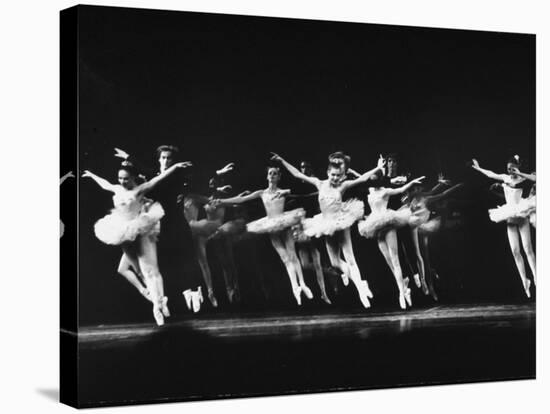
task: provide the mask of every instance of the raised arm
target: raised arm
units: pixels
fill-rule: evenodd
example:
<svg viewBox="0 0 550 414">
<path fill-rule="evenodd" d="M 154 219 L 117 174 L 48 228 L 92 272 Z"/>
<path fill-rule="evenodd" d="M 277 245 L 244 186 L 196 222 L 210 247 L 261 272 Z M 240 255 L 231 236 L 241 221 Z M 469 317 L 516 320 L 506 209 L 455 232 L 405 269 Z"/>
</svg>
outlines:
<svg viewBox="0 0 550 414">
<path fill-rule="evenodd" d="M 186 168 L 193 164 L 190 162 L 180 162 L 173 165 L 161 173 L 150 180 L 144 183 L 137 187 L 137 194 L 141 195 L 145 194 L 153 189 L 156 185 L 167 177 L 172 174 L 177 170 L 181 169 Z"/>
<path fill-rule="evenodd" d="M 231 163 L 229 163 L 225 166 L 222 168 L 218 170 L 216 170 L 216 175 L 220 176 L 225 174 L 233 170 L 235 165 L 232 161 Z"/>
<path fill-rule="evenodd" d="M 379 171 L 382 171 L 385 165 L 386 161 L 381 155 L 378 160 L 377 167 L 361 175 L 356 179 L 344 181 L 341 188 L 342 192 L 352 187 L 367 181 L 375 174 Z"/>
<path fill-rule="evenodd" d="M 140 172 L 150 176 L 154 174 L 153 170 L 146 167 L 136 158 L 125 151 L 119 148 L 114 147 L 115 152 L 114 156 L 123 160 L 122 163 L 127 162 L 133 165 Z"/>
<path fill-rule="evenodd" d="M 251 193 L 247 195 L 241 196 L 237 196 L 229 198 L 215 200 L 215 203 L 218 203 L 224 205 L 235 204 L 239 204 L 255 199 L 260 198 L 263 192 L 263 190 L 258 190 L 256 191 Z"/>
<path fill-rule="evenodd" d="M 296 168 L 289 163 L 277 154 L 272 152 L 271 160 L 280 162 L 293 176 L 308 183 L 317 187 L 318 188 L 320 184 L 320 180 L 317 178 L 308 176 L 302 173 Z"/>
<path fill-rule="evenodd" d="M 100 177 L 86 169 L 82 175 L 83 178 L 90 178 L 96 182 L 101 188 L 107 191 L 113 192 L 113 193 L 117 190 L 118 186 L 110 183 L 110 182 L 105 179 Z"/>
<path fill-rule="evenodd" d="M 505 181 L 506 177 L 506 176 L 507 175 L 494 173 L 493 171 L 487 170 L 480 167 L 478 162 L 476 159 L 472 159 L 472 167 L 473 169 L 478 171 L 483 174 L 489 178 L 501 181 Z"/>
<path fill-rule="evenodd" d="M 518 168 L 514 167 L 512 167 L 512 171 L 519 176 L 534 182 L 536 182 L 536 173 L 530 174 L 525 173 L 521 172 Z"/>
<path fill-rule="evenodd" d="M 425 177 L 426 176 L 422 176 L 411 181 L 403 186 L 393 189 L 392 188 L 386 189 L 386 194 L 390 196 L 397 195 L 402 193 L 406 191 L 411 187 L 416 184 L 420 184 Z"/>
</svg>

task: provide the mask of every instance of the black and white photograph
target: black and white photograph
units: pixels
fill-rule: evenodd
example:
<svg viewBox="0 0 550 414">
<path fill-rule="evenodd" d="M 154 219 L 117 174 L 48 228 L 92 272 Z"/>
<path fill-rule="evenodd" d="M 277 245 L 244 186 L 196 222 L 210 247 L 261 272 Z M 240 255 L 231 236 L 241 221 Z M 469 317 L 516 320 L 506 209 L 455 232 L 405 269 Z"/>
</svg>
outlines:
<svg viewBox="0 0 550 414">
<path fill-rule="evenodd" d="M 61 401 L 76 408 L 530 379 L 536 378 L 537 227 L 536 164 L 536 37 L 533 33 L 469 30 L 99 6 L 76 6 L 60 12 L 61 70 L 60 235 L 61 265 Z"/>
</svg>

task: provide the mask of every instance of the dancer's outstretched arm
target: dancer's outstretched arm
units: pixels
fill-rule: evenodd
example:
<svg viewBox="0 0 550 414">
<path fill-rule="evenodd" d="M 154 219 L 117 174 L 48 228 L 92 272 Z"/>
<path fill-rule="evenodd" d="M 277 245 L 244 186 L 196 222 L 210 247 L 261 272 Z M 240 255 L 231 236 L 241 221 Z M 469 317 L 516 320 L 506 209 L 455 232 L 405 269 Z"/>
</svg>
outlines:
<svg viewBox="0 0 550 414">
<path fill-rule="evenodd" d="M 61 177 L 60 182 L 61 185 L 66 179 L 70 178 L 74 178 L 75 176 L 72 171 L 70 171 L 65 174 L 65 175 Z"/>
<path fill-rule="evenodd" d="M 144 183 L 137 187 L 137 193 L 141 195 L 145 194 L 153 189 L 157 184 L 176 171 L 176 170 L 186 168 L 193 164 L 190 162 L 180 162 L 173 165 L 161 173 L 150 180 Z"/>
<path fill-rule="evenodd" d="M 494 173 L 493 171 L 487 170 L 480 167 L 478 162 L 476 159 L 472 159 L 472 168 L 480 172 L 489 178 L 501 181 L 505 181 L 507 176 L 508 175 Z"/>
<path fill-rule="evenodd" d="M 460 188 L 464 185 L 463 183 L 459 183 L 440 193 L 436 195 L 428 196 L 426 200 L 426 205 L 429 209 L 429 205 L 434 203 L 448 196 L 453 192 Z"/>
<path fill-rule="evenodd" d="M 386 189 L 386 194 L 389 196 L 397 195 L 402 193 L 406 191 L 411 187 L 416 184 L 420 184 L 425 177 L 426 176 L 422 176 L 411 181 L 405 185 L 394 189 L 390 188 Z"/>
<path fill-rule="evenodd" d="M 83 178 L 90 178 L 94 180 L 101 188 L 107 191 L 113 192 L 113 193 L 117 191 L 117 189 L 121 186 L 113 184 L 112 184 L 108 181 L 105 179 L 100 177 L 86 169 L 82 175 Z"/>
<path fill-rule="evenodd" d="M 365 182 L 369 180 L 373 175 L 382 170 L 385 165 L 386 161 L 381 155 L 378 161 L 377 167 L 361 175 L 357 178 L 352 180 L 348 180 L 343 182 L 341 188 L 342 192 L 352 187 Z"/>
<path fill-rule="evenodd" d="M 261 197 L 263 190 L 258 190 L 254 192 L 247 195 L 242 196 L 238 196 L 229 198 L 213 200 L 214 204 L 218 203 L 222 205 L 235 204 L 239 204 L 252 200 L 256 199 Z"/>
<path fill-rule="evenodd" d="M 314 177 L 308 176 L 300 172 L 297 168 L 293 166 L 277 154 L 272 152 L 271 160 L 280 162 L 293 176 L 314 186 L 319 187 L 321 182 L 318 178 Z"/>
<path fill-rule="evenodd" d="M 519 176 L 534 182 L 536 182 L 536 173 L 530 174 L 525 173 L 521 172 L 518 168 L 514 167 L 512 167 L 512 171 Z"/>
</svg>

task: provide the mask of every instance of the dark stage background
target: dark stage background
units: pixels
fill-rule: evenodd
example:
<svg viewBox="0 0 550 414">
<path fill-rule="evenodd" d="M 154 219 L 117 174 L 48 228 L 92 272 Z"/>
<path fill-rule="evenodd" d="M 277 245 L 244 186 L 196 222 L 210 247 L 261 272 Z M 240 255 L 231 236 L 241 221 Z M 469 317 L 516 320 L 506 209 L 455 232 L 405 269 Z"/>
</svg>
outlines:
<svg viewBox="0 0 550 414">
<path fill-rule="evenodd" d="M 114 182 L 119 159 L 112 157 L 114 147 L 121 147 L 155 168 L 154 149 L 161 144 L 180 145 L 184 159 L 194 161 L 194 184 L 205 193 L 211 172 L 231 161 L 238 165 L 228 180 L 236 191 L 266 187 L 264 169 L 273 150 L 296 165 L 302 158 L 312 161 L 317 175 L 324 179 L 327 154 L 340 149 L 352 156 L 352 168 L 363 171 L 374 167 L 379 153 L 397 152 L 401 155 L 400 170 L 428 176 L 433 184 L 438 171 L 467 186 L 455 197 L 464 201 L 465 226 L 440 236 L 434 247 L 434 263 L 440 274 L 440 298 L 442 302 L 523 301 L 523 293 L 507 240 L 505 226 L 490 223 L 486 210 L 500 202 L 488 192 L 490 181 L 465 166 L 474 155 L 483 167 L 504 173 L 506 159 L 516 152 L 528 162 L 524 170 L 535 171 L 535 36 L 527 35 L 172 12 L 93 7 L 79 8 L 79 142 L 80 170 L 88 169 Z M 84 324 L 137 321 L 151 321 L 150 307 L 116 271 L 121 250 L 96 240 L 92 225 L 112 208 L 111 196 L 89 180 L 80 180 L 79 323 Z M 257 238 L 263 268 L 275 297 L 264 306 L 251 280 L 257 276 L 246 270 L 246 245 L 235 247 L 246 309 L 295 307 L 284 269 L 266 237 Z M 373 307 L 398 307 L 395 283 L 375 242 L 358 237 L 355 231 L 354 248 L 363 277 L 367 277 L 375 293 Z M 360 307 L 357 296 L 351 284 L 335 302 L 334 307 Z M 225 306 L 220 269 L 211 256 L 218 300 Z M 260 201 L 249 203 L 251 219 L 264 216 Z M 297 182 L 285 172 L 281 187 L 293 187 Z M 429 301 L 416 291 L 413 299 L 420 306 Z M 309 287 L 315 288 L 313 275 L 307 274 Z M 322 306 L 316 300 L 304 307 Z"/>
</svg>

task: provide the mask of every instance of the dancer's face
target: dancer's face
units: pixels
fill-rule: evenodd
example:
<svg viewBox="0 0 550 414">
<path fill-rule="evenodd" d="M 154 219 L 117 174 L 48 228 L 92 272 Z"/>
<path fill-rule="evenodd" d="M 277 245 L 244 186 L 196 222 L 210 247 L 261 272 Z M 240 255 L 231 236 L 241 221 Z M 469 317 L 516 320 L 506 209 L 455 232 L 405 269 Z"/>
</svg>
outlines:
<svg viewBox="0 0 550 414">
<path fill-rule="evenodd" d="M 344 168 L 329 167 L 328 171 L 327 169 L 327 174 L 329 182 L 331 186 L 338 186 L 342 181 L 344 177 Z"/>
<path fill-rule="evenodd" d="M 271 185 L 271 183 L 276 184 L 279 182 L 280 178 L 280 172 L 278 169 L 274 168 L 269 168 L 267 174 L 267 180 Z"/>
<path fill-rule="evenodd" d="M 127 189 L 131 189 L 135 187 L 135 180 L 134 178 L 128 171 L 124 170 L 120 170 L 118 173 L 118 182 L 123 188 Z"/>
<path fill-rule="evenodd" d="M 161 151 L 159 155 L 159 160 L 160 170 L 163 171 L 170 167 L 174 162 L 174 160 L 173 155 L 171 151 Z"/>
<path fill-rule="evenodd" d="M 312 171 L 310 166 L 306 162 L 302 162 L 300 165 L 300 169 L 301 173 L 307 176 L 312 176 Z"/>
<path fill-rule="evenodd" d="M 513 172 L 513 168 L 517 168 L 519 167 L 515 164 L 510 162 L 508 163 L 507 164 L 507 173 L 515 177 L 517 175 Z"/>
<path fill-rule="evenodd" d="M 398 162 L 393 158 L 388 158 L 386 162 L 387 174 L 388 177 L 392 178 L 396 176 L 397 176 L 397 172 Z"/>
</svg>

